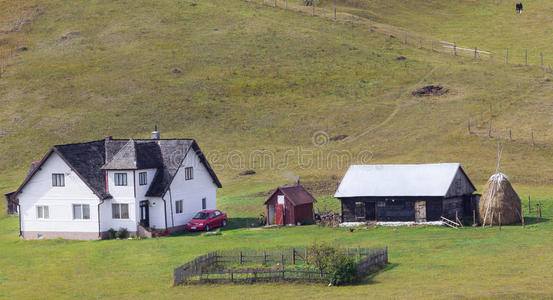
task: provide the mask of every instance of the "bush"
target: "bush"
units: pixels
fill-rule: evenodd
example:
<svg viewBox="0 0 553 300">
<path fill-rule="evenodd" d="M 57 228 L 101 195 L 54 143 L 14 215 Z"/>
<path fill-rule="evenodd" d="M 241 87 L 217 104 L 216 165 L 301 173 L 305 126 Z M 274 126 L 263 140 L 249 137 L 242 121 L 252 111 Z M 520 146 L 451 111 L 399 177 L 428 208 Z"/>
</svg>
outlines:
<svg viewBox="0 0 553 300">
<path fill-rule="evenodd" d="M 330 267 L 331 271 L 331 283 L 334 285 L 342 285 L 351 284 L 356 281 L 357 273 L 357 266 L 353 258 L 347 256 L 342 254 L 336 256 L 332 266 Z"/>
<path fill-rule="evenodd" d="M 121 228 L 115 233 L 115 237 L 119 239 L 126 238 L 128 234 L 128 232 L 126 228 Z"/>
<path fill-rule="evenodd" d="M 348 256 L 338 249 L 326 244 L 318 244 L 314 242 L 308 249 L 307 262 L 310 265 L 314 267 L 319 271 L 321 275 L 327 271 L 330 275 L 330 280 L 333 285 L 342 285 L 354 283 L 357 278 L 357 266 L 354 258 Z"/>
<path fill-rule="evenodd" d="M 336 249 L 326 244 L 322 243 L 323 244 L 318 244 L 315 242 L 308 248 L 307 263 L 314 266 L 319 270 L 322 276 L 322 272 L 328 271 L 329 267 L 333 264 L 333 261 L 337 251 Z"/>
<path fill-rule="evenodd" d="M 116 231 L 112 228 L 111 228 L 107 231 L 108 233 L 108 239 L 114 239 L 116 236 Z"/>
</svg>

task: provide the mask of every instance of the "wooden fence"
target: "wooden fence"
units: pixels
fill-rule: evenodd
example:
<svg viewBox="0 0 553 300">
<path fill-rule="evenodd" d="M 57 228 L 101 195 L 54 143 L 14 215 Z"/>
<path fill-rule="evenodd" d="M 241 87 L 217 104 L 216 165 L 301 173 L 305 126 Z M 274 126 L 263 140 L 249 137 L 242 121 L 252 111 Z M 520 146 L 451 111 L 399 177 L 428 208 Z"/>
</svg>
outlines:
<svg viewBox="0 0 553 300">
<path fill-rule="evenodd" d="M 194 283 L 237 282 L 245 283 L 275 281 L 327 281 L 330 274 L 321 272 L 311 269 L 286 269 L 284 265 L 306 264 L 307 249 L 292 248 L 290 249 L 246 250 L 231 250 L 215 251 L 199 257 L 179 267 L 174 270 L 174 285 L 178 285 Z M 347 248 L 342 250 L 345 255 L 359 257 L 358 266 L 358 277 L 361 278 L 367 274 L 373 269 L 388 262 L 387 247 L 382 249 L 356 248 Z M 244 265 L 247 264 L 268 264 L 275 265 L 271 268 L 228 268 L 228 266 Z"/>
<path fill-rule="evenodd" d="M 447 53 L 457 57 L 465 57 L 479 60 L 486 59 L 500 63 L 524 65 L 527 66 L 539 67 L 544 74 L 549 73 L 553 74 L 553 66 L 544 62 L 545 58 L 542 52 L 535 52 L 529 53 L 527 48 L 522 51 L 515 52 L 507 48 L 492 51 L 489 49 L 482 49 L 476 45 L 473 46 L 459 45 L 454 41 L 443 41 L 434 39 L 421 35 L 413 34 L 404 29 L 393 26 L 390 24 L 379 23 L 368 17 L 363 17 L 346 12 L 338 11 L 337 7 L 329 8 L 303 5 L 304 1 L 290 0 L 247 0 L 245 1 L 261 4 L 270 7 L 283 9 L 306 14 L 331 20 L 338 24 L 346 25 L 352 29 L 364 29 L 387 36 L 388 38 L 393 39 L 400 43 L 423 49 L 427 49 L 434 53 Z"/>
</svg>

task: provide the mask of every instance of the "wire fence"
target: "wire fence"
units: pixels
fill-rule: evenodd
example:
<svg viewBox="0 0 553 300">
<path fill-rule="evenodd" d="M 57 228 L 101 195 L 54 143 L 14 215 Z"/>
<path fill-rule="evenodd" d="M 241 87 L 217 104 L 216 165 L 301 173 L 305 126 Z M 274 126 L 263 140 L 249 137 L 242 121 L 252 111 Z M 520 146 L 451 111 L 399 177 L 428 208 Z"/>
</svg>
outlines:
<svg viewBox="0 0 553 300">
<path fill-rule="evenodd" d="M 553 74 L 553 69 L 550 63 L 545 61 L 545 58 L 542 52 L 533 52 L 529 54 L 528 49 L 521 51 L 514 51 L 507 48 L 495 51 L 488 49 L 484 49 L 476 45 L 472 46 L 460 45 L 453 41 L 438 40 L 419 34 L 414 34 L 404 29 L 388 24 L 376 22 L 369 17 L 363 17 L 346 12 L 338 11 L 338 7 L 330 8 L 301 5 L 304 1 L 290 0 L 245 0 L 248 2 L 256 3 L 271 7 L 277 8 L 309 14 L 315 17 L 319 17 L 329 19 L 340 24 L 350 26 L 352 30 L 357 29 L 367 29 L 371 32 L 378 33 L 403 44 L 422 49 L 430 50 L 433 53 L 439 53 L 450 54 L 451 56 L 469 58 L 476 60 L 487 60 L 499 63 L 523 65 L 541 69 L 544 75 L 547 73 Z"/>
<path fill-rule="evenodd" d="M 307 265 L 308 249 L 304 248 L 291 248 L 286 249 L 244 250 L 231 250 L 215 251 L 201 256 L 179 267 L 174 269 L 174 285 L 179 285 L 195 283 L 212 283 L 216 282 L 247 283 L 273 281 L 325 281 L 329 279 L 330 273 L 317 271 L 312 268 L 293 269 L 289 267 L 299 265 Z M 360 278 L 367 275 L 373 269 L 388 263 L 388 247 L 380 249 L 366 248 L 347 248 L 339 250 L 345 255 L 357 258 L 358 276 Z M 250 267 L 257 264 L 266 266 L 271 265 L 273 267 Z"/>
</svg>

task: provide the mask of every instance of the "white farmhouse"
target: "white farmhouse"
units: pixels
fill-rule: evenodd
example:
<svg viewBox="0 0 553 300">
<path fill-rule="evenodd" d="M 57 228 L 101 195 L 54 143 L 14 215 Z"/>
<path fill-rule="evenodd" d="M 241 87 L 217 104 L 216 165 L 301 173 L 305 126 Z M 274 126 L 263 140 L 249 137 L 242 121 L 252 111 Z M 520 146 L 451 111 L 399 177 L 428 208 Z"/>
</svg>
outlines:
<svg viewBox="0 0 553 300">
<path fill-rule="evenodd" d="M 48 238 L 91 239 L 99 239 L 105 237 L 109 229 L 125 228 L 132 234 L 143 234 L 145 228 L 173 231 L 184 229 L 184 225 L 201 209 L 216 209 L 216 189 L 221 188 L 221 184 L 196 142 L 191 139 L 160 139 L 157 130 L 152 133 L 152 139 L 136 140 L 106 138 L 99 141 L 54 146 L 39 163 L 35 163 L 19 188 L 9 195 L 10 201 L 16 206 L 20 216 L 20 236 L 26 239 Z"/>
</svg>

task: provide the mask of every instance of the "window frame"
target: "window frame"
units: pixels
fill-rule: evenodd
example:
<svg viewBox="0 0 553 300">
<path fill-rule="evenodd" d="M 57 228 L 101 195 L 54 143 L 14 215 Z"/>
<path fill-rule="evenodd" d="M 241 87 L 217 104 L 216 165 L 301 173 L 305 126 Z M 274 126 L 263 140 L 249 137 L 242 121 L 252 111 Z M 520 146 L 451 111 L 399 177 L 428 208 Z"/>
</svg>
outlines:
<svg viewBox="0 0 553 300">
<path fill-rule="evenodd" d="M 175 210 L 176 214 L 182 214 L 184 210 L 183 211 L 183 207 L 184 201 L 182 200 L 179 200 L 175 201 Z"/>
<path fill-rule="evenodd" d="M 128 182 L 127 173 L 123 172 L 117 172 L 119 173 L 114 173 L 114 185 L 117 186 L 128 186 Z"/>
<path fill-rule="evenodd" d="M 207 200 L 205 196 L 203 199 L 202 197 L 202 210 L 208 209 L 207 208 Z"/>
<path fill-rule="evenodd" d="M 123 220 L 130 219 L 129 208 L 129 204 L 127 203 L 112 203 L 112 219 Z M 122 207 L 123 207 L 126 206 L 126 217 L 124 217 Z"/>
<path fill-rule="evenodd" d="M 194 171 L 193 167 L 185 167 L 185 180 L 193 180 L 194 178 Z"/>
<path fill-rule="evenodd" d="M 65 174 L 63 173 L 52 173 L 52 187 L 64 187 L 65 185 Z"/>
<path fill-rule="evenodd" d="M 139 185 L 142 186 L 147 185 L 148 180 L 147 177 L 147 172 L 139 172 Z"/>
<path fill-rule="evenodd" d="M 89 220 L 91 219 L 90 210 L 90 205 L 88 204 L 84 204 L 74 203 L 73 205 L 72 203 L 72 208 L 73 220 Z M 78 207 L 80 207 L 79 212 L 80 214 L 78 218 L 76 215 L 76 210 L 74 210 Z M 85 217 L 85 207 L 87 207 L 87 217 Z"/>
<path fill-rule="evenodd" d="M 36 218 L 41 220 L 44 219 L 49 219 L 49 207 L 46 205 L 37 205 L 36 208 Z"/>
</svg>

